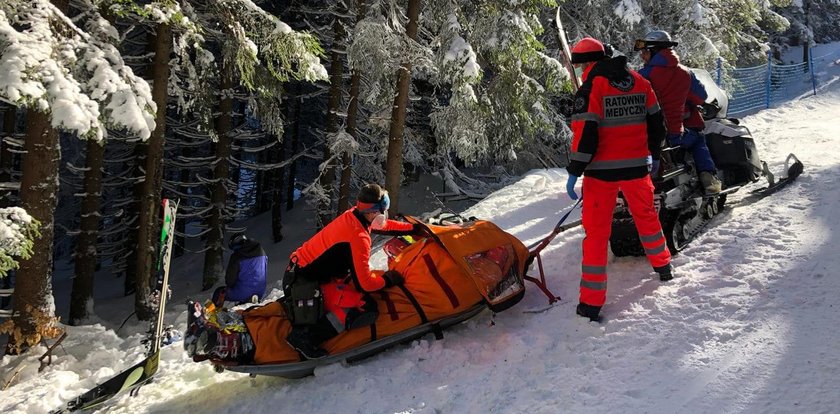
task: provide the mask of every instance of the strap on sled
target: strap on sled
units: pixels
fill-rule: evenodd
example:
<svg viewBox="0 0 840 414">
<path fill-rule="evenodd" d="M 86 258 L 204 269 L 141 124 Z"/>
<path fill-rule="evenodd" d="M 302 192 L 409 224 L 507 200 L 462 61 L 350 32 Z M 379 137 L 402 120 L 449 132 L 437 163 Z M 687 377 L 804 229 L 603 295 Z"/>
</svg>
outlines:
<svg viewBox="0 0 840 414">
<path fill-rule="evenodd" d="M 526 262 L 526 269 L 536 260 L 540 276 L 539 279 L 526 275 L 523 278 L 533 283 L 548 297 L 549 305 L 561 299 L 560 297 L 553 294 L 548 288 L 546 283 L 544 270 L 541 259 L 541 251 L 561 232 L 581 224 L 580 220 L 564 225 L 563 224 L 569 216 L 581 203 L 582 199 L 581 196 L 568 212 L 566 212 L 555 226 L 551 233 L 528 247 L 530 253 Z"/>
</svg>

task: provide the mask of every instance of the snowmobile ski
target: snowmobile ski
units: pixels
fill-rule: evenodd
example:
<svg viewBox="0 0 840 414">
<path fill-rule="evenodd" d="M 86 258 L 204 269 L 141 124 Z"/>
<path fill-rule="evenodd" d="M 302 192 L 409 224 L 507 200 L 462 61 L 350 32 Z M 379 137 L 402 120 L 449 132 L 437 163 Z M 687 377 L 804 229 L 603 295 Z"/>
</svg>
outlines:
<svg viewBox="0 0 840 414">
<path fill-rule="evenodd" d="M 178 203 L 164 198 L 162 202 L 163 214 L 163 222 L 160 241 L 159 254 L 156 271 L 157 275 L 151 298 L 152 303 L 157 305 L 157 313 L 150 326 L 149 337 L 144 342 L 150 347 L 144 359 L 101 384 L 69 401 L 61 408 L 50 413 L 66 413 L 75 411 L 92 409 L 124 391 L 130 390 L 133 396 L 139 391 L 139 387 L 151 381 L 159 367 L 161 341 L 164 331 L 163 319 L 168 292 L 168 277 L 172 244 L 174 239 L 175 221 Z"/>
<path fill-rule="evenodd" d="M 727 195 L 737 191 L 743 186 L 736 186 L 725 189 L 719 193 L 703 196 L 703 203 L 699 209 L 701 213 L 687 220 L 682 221 L 678 218 L 674 220 L 663 221 L 663 231 L 672 253 L 678 252 L 684 249 L 701 231 L 711 219 L 723 210 Z M 789 154 L 785 162 L 787 173 L 786 177 L 776 180 L 764 161 L 763 163 L 764 173 L 768 181 L 768 186 L 751 191 L 750 195 L 730 205 L 730 209 L 743 204 L 754 202 L 775 193 L 793 182 L 804 171 L 804 166 L 794 154 Z M 795 162 L 790 164 L 791 159 Z"/>
<path fill-rule="evenodd" d="M 736 205 L 746 202 L 753 202 L 773 194 L 790 184 L 804 171 L 804 164 L 792 153 L 785 159 L 785 170 L 788 172 L 786 176 L 777 180 L 769 170 L 766 163 L 763 163 L 764 173 L 768 180 L 768 186 L 751 191 L 750 195 L 739 201 Z"/>
<path fill-rule="evenodd" d="M 317 367 L 327 365 L 338 362 L 353 363 L 383 351 L 395 345 L 419 338 L 429 333 L 433 333 L 455 325 L 471 318 L 487 308 L 487 303 L 480 303 L 475 306 L 459 314 L 426 323 L 390 336 L 376 340 L 353 349 L 323 358 L 290 363 L 253 365 L 237 365 L 214 360 L 212 362 L 217 372 L 222 372 L 226 370 L 249 374 L 253 376 L 260 375 L 281 377 L 291 379 L 297 379 L 312 375 Z"/>
</svg>

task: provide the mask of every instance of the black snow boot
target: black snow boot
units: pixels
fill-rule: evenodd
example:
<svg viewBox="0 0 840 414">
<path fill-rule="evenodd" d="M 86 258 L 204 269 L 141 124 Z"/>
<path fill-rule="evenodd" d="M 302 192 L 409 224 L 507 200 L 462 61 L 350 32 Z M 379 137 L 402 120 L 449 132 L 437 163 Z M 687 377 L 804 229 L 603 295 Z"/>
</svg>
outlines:
<svg viewBox="0 0 840 414">
<path fill-rule="evenodd" d="M 323 316 L 313 325 L 293 327 L 293 328 L 286 340 L 291 346 L 308 359 L 318 359 L 327 356 L 328 352 L 319 347 L 320 344 L 340 334 L 334 327 L 327 316 Z"/>
<path fill-rule="evenodd" d="M 599 306 L 594 306 L 582 303 L 578 303 L 576 310 L 577 315 L 588 318 L 592 321 L 597 322 L 601 322 L 602 319 L 599 313 L 600 313 L 601 307 Z"/>
<path fill-rule="evenodd" d="M 286 338 L 286 342 L 302 355 L 305 359 L 318 359 L 327 356 L 327 351 L 314 345 L 308 327 L 294 327 Z"/>
<path fill-rule="evenodd" d="M 673 268 L 670 263 L 663 266 L 658 267 L 654 267 L 654 271 L 659 275 L 661 281 L 668 281 L 673 279 Z"/>
</svg>

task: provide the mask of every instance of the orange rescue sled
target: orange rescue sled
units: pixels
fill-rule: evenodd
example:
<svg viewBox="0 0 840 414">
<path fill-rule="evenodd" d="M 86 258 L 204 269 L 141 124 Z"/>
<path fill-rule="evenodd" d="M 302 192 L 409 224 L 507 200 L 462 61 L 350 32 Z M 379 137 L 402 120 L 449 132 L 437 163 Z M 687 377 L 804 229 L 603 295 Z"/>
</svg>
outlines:
<svg viewBox="0 0 840 414">
<path fill-rule="evenodd" d="M 409 222 L 423 224 L 430 234 L 407 246 L 389 261 L 389 267 L 400 272 L 405 278 L 405 285 L 388 288 L 371 294 L 378 304 L 379 317 L 374 325 L 346 331 L 321 345 L 330 355 L 316 360 L 302 360 L 297 352 L 286 343 L 285 339 L 292 328 L 281 304 L 277 301 L 241 312 L 256 349 L 252 364 L 243 365 L 221 360 L 211 360 L 219 371 L 228 370 L 256 375 L 266 375 L 295 378 L 311 375 L 317 366 L 341 361 L 352 362 L 374 354 L 396 344 L 412 340 L 431 332 L 440 340 L 443 329 L 473 317 L 486 308 L 500 312 L 518 303 L 525 294 L 525 271 L 535 255 L 520 241 L 488 221 L 474 220 L 454 225 L 440 226 L 423 223 L 412 217 L 405 217 Z"/>
</svg>

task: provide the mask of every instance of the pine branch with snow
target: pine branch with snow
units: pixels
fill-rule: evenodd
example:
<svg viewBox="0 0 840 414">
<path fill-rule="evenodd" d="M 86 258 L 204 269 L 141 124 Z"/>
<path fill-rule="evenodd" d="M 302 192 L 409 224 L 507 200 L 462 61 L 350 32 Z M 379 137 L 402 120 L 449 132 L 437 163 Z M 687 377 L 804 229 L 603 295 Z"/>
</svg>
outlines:
<svg viewBox="0 0 840 414">
<path fill-rule="evenodd" d="M 4 277 L 8 271 L 18 267 L 18 260 L 30 258 L 32 253 L 33 239 L 39 235 L 38 230 L 39 222 L 28 215 L 24 209 L 18 207 L 0 208 L 0 277 Z"/>
<path fill-rule="evenodd" d="M 469 163 L 483 161 L 512 161 L 516 159 L 516 152 L 527 144 L 538 143 L 538 137 L 545 134 L 554 135 L 554 127 L 559 116 L 548 103 L 549 97 L 561 91 L 569 76 L 557 60 L 542 52 L 543 48 L 537 37 L 543 30 L 538 18 L 539 10 L 554 3 L 543 1 L 526 1 L 512 5 L 506 2 L 490 2 L 477 5 L 442 0 L 434 3 L 439 14 L 434 16 L 441 26 L 439 31 L 440 47 L 437 54 L 442 83 L 451 85 L 451 95 L 448 104 L 440 105 L 431 116 L 436 135 L 442 144 L 441 153 L 452 151 Z M 442 14 L 448 8 L 449 14 Z"/>
<path fill-rule="evenodd" d="M 94 8 L 87 12 L 83 29 L 46 0 L 11 0 L 0 5 L 0 98 L 16 105 L 48 113 L 53 127 L 76 134 L 81 137 L 100 141 L 106 137 L 106 127 L 126 129 L 144 139 L 151 135 L 154 125 L 155 108 L 148 83 L 133 74 L 114 45 L 116 41 L 115 30 Z"/>
</svg>

